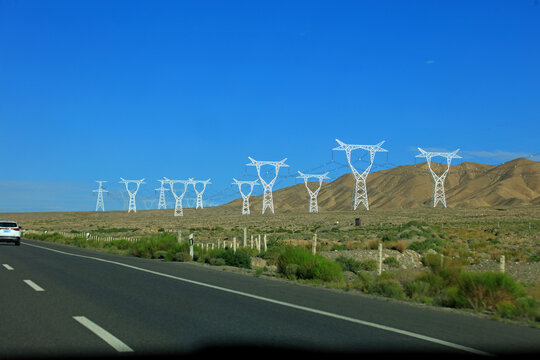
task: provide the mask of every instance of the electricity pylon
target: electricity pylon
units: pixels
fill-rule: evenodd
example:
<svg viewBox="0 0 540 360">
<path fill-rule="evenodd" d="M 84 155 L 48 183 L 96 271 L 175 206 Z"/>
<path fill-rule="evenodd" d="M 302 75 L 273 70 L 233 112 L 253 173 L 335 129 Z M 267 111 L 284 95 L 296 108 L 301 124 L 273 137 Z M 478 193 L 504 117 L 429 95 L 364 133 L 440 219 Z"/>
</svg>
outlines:
<svg viewBox="0 0 540 360">
<path fill-rule="evenodd" d="M 328 172 L 324 174 L 304 174 L 299 171 L 297 172 L 301 175 L 296 178 L 303 178 L 304 180 L 305 186 L 310 196 L 309 209 L 309 213 L 318 213 L 318 205 L 317 198 L 320 190 L 322 186 L 323 179 L 329 179 L 328 175 L 327 177 Z M 308 179 L 313 177 L 314 178 L 318 178 L 319 182 L 319 186 L 318 186 L 317 190 L 313 191 L 308 187 Z"/>
<path fill-rule="evenodd" d="M 380 146 L 386 141 L 383 141 L 376 145 L 354 145 L 346 144 L 337 139 L 335 140 L 341 145 L 332 150 L 342 150 L 346 152 L 347 160 L 355 179 L 355 188 L 353 196 L 353 210 L 356 210 L 358 205 L 362 203 L 367 210 L 369 210 L 366 181 L 368 175 L 373 163 L 376 152 L 388 152 Z M 356 149 L 363 149 L 370 152 L 370 165 L 360 174 L 353 166 L 351 162 L 351 152 Z"/>
<path fill-rule="evenodd" d="M 201 208 L 203 208 L 203 204 L 202 197 L 205 190 L 207 184 L 211 184 L 210 179 L 206 180 L 195 180 L 191 179 L 193 186 L 197 196 L 196 201 L 196 209 Z M 203 189 L 199 191 L 196 186 L 199 182 L 203 184 Z"/>
<path fill-rule="evenodd" d="M 289 167 L 289 165 L 285 164 L 286 158 L 280 161 L 257 161 L 248 156 L 252 163 L 246 166 L 256 166 L 258 176 L 264 191 L 263 195 L 262 208 L 262 215 L 268 207 L 274 214 L 274 209 L 272 191 L 273 186 L 277 178 L 279 171 L 280 167 Z M 260 168 L 265 165 L 274 166 L 275 170 L 275 177 L 269 182 L 267 182 L 261 177 Z"/>
<path fill-rule="evenodd" d="M 447 207 L 446 202 L 444 187 L 444 182 L 450 168 L 452 158 L 461 158 L 461 156 L 457 155 L 458 149 L 453 152 L 427 152 L 420 148 L 418 148 L 421 153 L 415 156 L 418 157 L 425 157 L 427 161 L 428 168 L 431 174 L 434 181 L 433 204 L 434 208 L 440 202 L 445 208 Z M 437 175 L 431 167 L 431 158 L 436 156 L 440 156 L 446 158 L 447 162 L 447 168 L 441 176 Z"/>
<path fill-rule="evenodd" d="M 99 187 L 97 190 L 93 190 L 93 192 L 97 192 L 97 197 L 96 210 L 97 212 L 100 207 L 103 210 L 101 211 L 105 211 L 104 209 L 103 192 L 108 192 L 108 191 L 103 189 L 102 184 L 108 181 L 95 181 L 99 183 Z"/>
<path fill-rule="evenodd" d="M 165 191 L 169 191 L 169 189 L 165 188 L 164 185 L 166 181 L 167 180 L 158 180 L 161 184 L 160 188 L 159 189 L 155 189 L 156 191 L 160 191 L 160 195 L 158 205 L 158 209 L 166 209 Z"/>
<path fill-rule="evenodd" d="M 167 182 L 170 186 L 170 190 L 173 195 L 175 199 L 175 209 L 174 216 L 183 216 L 183 212 L 182 201 L 188 187 L 188 185 L 192 183 L 192 179 L 186 180 L 171 180 L 167 178 L 164 177 L 165 182 Z M 183 183 L 184 185 L 184 189 L 181 195 L 177 195 L 175 191 L 174 190 L 174 184 L 177 183 Z"/>
<path fill-rule="evenodd" d="M 124 183 L 127 191 L 130 197 L 129 202 L 128 213 L 132 211 L 136 212 L 136 208 L 135 197 L 138 191 L 141 184 L 144 184 L 144 178 L 140 180 L 126 180 L 122 178 L 121 179 L 120 183 Z M 135 191 L 131 192 L 129 189 L 129 183 L 136 183 L 137 186 Z"/>
<path fill-rule="evenodd" d="M 250 181 L 239 181 L 233 178 L 234 182 L 233 184 L 237 184 L 239 189 L 239 191 L 242 196 L 243 201 L 242 210 L 242 215 L 249 214 L 250 214 L 250 212 L 249 199 L 253 190 L 254 186 L 259 185 L 258 180 Z M 248 194 L 243 193 L 241 188 L 243 184 L 247 184 L 250 185 L 250 190 Z"/>
</svg>

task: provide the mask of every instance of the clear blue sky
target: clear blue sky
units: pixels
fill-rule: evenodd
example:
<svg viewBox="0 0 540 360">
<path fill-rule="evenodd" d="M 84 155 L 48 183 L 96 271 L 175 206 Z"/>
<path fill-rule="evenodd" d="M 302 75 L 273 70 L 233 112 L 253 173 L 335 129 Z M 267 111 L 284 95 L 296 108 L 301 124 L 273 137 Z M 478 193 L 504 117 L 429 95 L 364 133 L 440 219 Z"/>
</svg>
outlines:
<svg viewBox="0 0 540 360">
<path fill-rule="evenodd" d="M 96 180 L 106 180 L 110 195 L 104 199 L 107 210 L 123 209 L 120 179 L 147 179 L 136 207 L 157 206 L 158 178 L 212 180 L 205 193 L 209 206 L 239 198 L 238 189 L 231 186 L 232 178 L 251 180 L 257 175 L 252 167 L 246 167 L 250 156 L 258 160 L 286 160 L 290 167 L 281 170 L 276 189 L 296 183 L 297 171 L 327 172 L 331 159 L 345 163 L 345 153 L 333 150 L 337 138 L 347 143 L 372 145 L 384 140 L 388 154 L 378 153 L 374 170 L 415 163 L 416 148 L 450 151 L 460 148 L 463 160 L 496 165 L 520 156 L 540 161 L 540 5 L 538 0 L 492 1 L 276 1 L 200 1 L 0 0 L 0 107 L 2 170 L 0 177 L 0 212 L 94 210 L 96 199 L 92 192 L 97 186 Z M 343 168 L 330 173 L 332 180 L 349 170 Z M 187 203 L 196 196 L 191 189 L 186 196 Z"/>
</svg>

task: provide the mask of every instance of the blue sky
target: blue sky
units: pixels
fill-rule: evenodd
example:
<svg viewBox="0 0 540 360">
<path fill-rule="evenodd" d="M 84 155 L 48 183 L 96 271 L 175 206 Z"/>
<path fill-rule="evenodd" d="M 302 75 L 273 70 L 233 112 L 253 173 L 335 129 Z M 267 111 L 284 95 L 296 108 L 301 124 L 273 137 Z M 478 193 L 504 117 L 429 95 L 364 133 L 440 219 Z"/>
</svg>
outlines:
<svg viewBox="0 0 540 360">
<path fill-rule="evenodd" d="M 56 1 L 30 1 L 0 0 L 0 120 L 3 136 L 0 144 L 5 162 L 0 178 L 0 212 L 39 211 L 94 211 L 96 180 L 105 180 L 110 194 L 104 199 L 107 210 L 125 209 L 120 179 L 147 179 L 141 187 L 137 209 L 157 207 L 158 178 L 212 180 L 205 193 L 208 206 L 227 202 L 240 196 L 231 179 L 253 180 L 257 176 L 247 157 L 270 161 L 286 159 L 291 168 L 282 168 L 275 189 L 299 182 L 297 171 L 317 173 L 329 171 L 333 180 L 348 171 L 344 152 L 333 151 L 337 139 L 353 144 L 375 144 L 383 140 L 388 153 L 377 153 L 373 171 L 416 162 L 417 148 L 451 151 L 459 148 L 463 160 L 496 165 L 520 156 L 540 161 L 540 3 L 536 0 L 496 1 L 156 1 Z M 186 207 L 196 198 L 192 189 L 186 195 Z"/>
</svg>

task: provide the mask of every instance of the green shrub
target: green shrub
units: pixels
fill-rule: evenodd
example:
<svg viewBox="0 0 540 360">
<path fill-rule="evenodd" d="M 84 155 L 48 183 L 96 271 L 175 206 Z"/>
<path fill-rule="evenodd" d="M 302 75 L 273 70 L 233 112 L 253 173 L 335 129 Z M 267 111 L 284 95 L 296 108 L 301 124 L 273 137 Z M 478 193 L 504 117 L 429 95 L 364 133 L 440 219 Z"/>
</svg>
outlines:
<svg viewBox="0 0 540 360">
<path fill-rule="evenodd" d="M 373 292 L 384 296 L 396 299 L 405 299 L 406 295 L 404 290 L 400 282 L 394 279 L 381 278 L 383 279 L 378 279 L 373 287 Z"/>
<path fill-rule="evenodd" d="M 413 250 L 419 253 L 424 253 L 431 249 L 438 253 L 442 253 L 442 247 L 447 245 L 446 241 L 433 237 L 420 241 L 416 241 L 412 243 L 408 246 L 408 249 Z"/>
<path fill-rule="evenodd" d="M 225 249 L 220 249 L 212 250 L 204 257 L 204 261 L 211 264 L 218 265 L 226 265 L 235 267 L 251 269 L 251 258 L 249 254 L 243 249 L 237 249 L 236 252 L 230 248 Z"/>
<path fill-rule="evenodd" d="M 497 272 L 485 272 L 481 273 L 461 273 L 457 281 L 459 290 L 466 300 L 469 306 L 475 310 L 485 310 L 494 311 L 499 303 L 506 301 L 513 301 L 518 298 L 527 295 L 522 286 L 516 282 L 508 274 Z"/>
<path fill-rule="evenodd" d="M 338 263 L 329 260 L 320 255 L 314 255 L 305 248 L 296 246 L 286 246 L 277 260 L 277 268 L 278 272 L 288 277 L 292 276 L 292 270 L 295 270 L 294 276 L 299 279 L 307 279 L 327 281 L 338 281 L 343 279 L 342 269 Z M 292 264 L 297 266 L 288 266 Z"/>
<path fill-rule="evenodd" d="M 394 257 L 389 257 L 383 260 L 384 265 L 385 264 L 389 266 L 389 267 L 393 267 L 396 268 L 400 266 L 400 264 L 398 260 Z"/>
<path fill-rule="evenodd" d="M 374 279 L 372 275 L 369 274 L 362 271 L 358 271 L 360 272 L 356 273 L 356 277 L 353 281 L 352 285 L 354 288 L 364 292 L 370 292 L 374 283 Z"/>
<path fill-rule="evenodd" d="M 377 268 L 377 261 L 373 259 L 368 259 L 361 262 L 362 266 L 362 270 L 369 271 L 375 271 Z"/>
<path fill-rule="evenodd" d="M 355 274 L 359 272 L 362 268 L 362 264 L 360 261 L 347 257 L 343 256 L 339 256 L 336 260 L 336 261 L 341 267 L 343 271 L 349 271 L 355 273 Z"/>
</svg>

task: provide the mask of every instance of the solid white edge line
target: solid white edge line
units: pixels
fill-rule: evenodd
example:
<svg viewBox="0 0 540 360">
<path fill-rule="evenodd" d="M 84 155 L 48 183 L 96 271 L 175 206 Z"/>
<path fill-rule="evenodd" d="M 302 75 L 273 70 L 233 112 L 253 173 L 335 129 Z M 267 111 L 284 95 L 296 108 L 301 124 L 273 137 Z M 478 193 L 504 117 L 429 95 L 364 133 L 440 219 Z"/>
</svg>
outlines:
<svg viewBox="0 0 540 360">
<path fill-rule="evenodd" d="M 25 243 L 25 245 L 31 246 L 58 253 L 71 256 L 85 258 L 121 266 L 144 272 L 201 286 L 263 301 L 280 305 L 321 315 L 354 323 L 404 335 L 426 341 L 449 347 L 478 355 L 493 356 L 492 354 L 476 349 L 468 347 L 408 331 L 345 316 L 281 301 L 255 295 L 221 287 L 171 275 L 150 270 L 118 262 L 95 257 L 70 253 L 37 245 Z"/>
<path fill-rule="evenodd" d="M 117 338 L 106 330 L 101 327 L 87 318 L 83 316 L 72 316 L 75 320 L 99 337 L 112 347 L 119 352 L 134 352 L 131 348 Z"/>
<path fill-rule="evenodd" d="M 23 280 L 24 282 L 36 291 L 45 291 L 44 289 L 39 286 L 31 280 Z"/>
<path fill-rule="evenodd" d="M 10 270 L 14 270 L 14 268 L 7 264 L 3 264 L 3 265 L 6 269 L 12 271 Z"/>
</svg>

